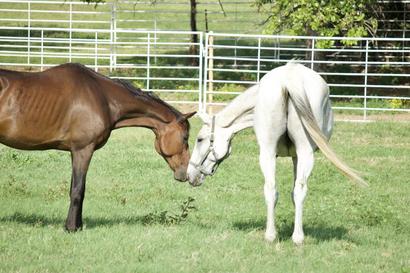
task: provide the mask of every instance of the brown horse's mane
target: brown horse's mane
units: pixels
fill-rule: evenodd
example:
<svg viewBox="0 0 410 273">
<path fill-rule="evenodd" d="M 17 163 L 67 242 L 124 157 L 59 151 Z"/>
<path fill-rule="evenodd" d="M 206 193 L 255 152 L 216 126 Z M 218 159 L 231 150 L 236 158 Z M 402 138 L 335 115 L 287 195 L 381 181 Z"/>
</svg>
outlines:
<svg viewBox="0 0 410 273">
<path fill-rule="evenodd" d="M 143 90 L 139 88 L 134 86 L 130 81 L 123 79 L 119 79 L 117 78 L 113 79 L 109 77 L 102 74 L 98 73 L 95 71 L 82 64 L 74 64 L 78 66 L 79 66 L 96 75 L 100 77 L 106 78 L 106 79 L 114 82 L 120 85 L 130 92 L 135 96 L 149 100 L 154 101 L 164 106 L 168 109 L 174 114 L 177 119 L 181 117 L 183 115 L 178 110 L 158 97 L 154 92 L 150 91 L 143 91 Z"/>
<path fill-rule="evenodd" d="M 178 110 L 171 105 L 164 101 L 157 95 L 154 92 L 150 91 L 144 91 L 139 88 L 134 86 L 130 81 L 123 79 L 115 79 L 113 80 L 121 85 L 134 95 L 139 97 L 143 97 L 149 100 L 152 100 L 164 106 L 168 109 L 174 114 L 177 119 L 181 117 L 183 115 Z"/>
<path fill-rule="evenodd" d="M 123 79 L 112 79 L 116 82 L 120 84 L 133 94 L 139 97 L 149 98 L 147 99 L 152 100 L 168 108 L 178 117 L 182 115 L 178 110 L 171 105 L 162 100 L 158 95 L 151 91 L 144 91 L 139 88 L 134 86 L 130 81 Z"/>
</svg>

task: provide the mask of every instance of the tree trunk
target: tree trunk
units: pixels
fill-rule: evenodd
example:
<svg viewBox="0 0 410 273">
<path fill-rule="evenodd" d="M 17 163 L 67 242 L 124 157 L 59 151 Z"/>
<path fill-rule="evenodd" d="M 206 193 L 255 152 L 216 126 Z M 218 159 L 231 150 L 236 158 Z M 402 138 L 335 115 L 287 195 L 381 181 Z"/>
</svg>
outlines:
<svg viewBox="0 0 410 273">
<path fill-rule="evenodd" d="M 196 11 L 197 4 L 196 0 L 190 0 L 190 5 L 191 9 L 190 16 L 190 21 L 191 31 L 197 31 L 197 20 L 196 22 L 197 9 Z M 194 55 L 198 55 L 198 46 L 196 45 L 191 45 L 189 49 L 189 54 Z M 192 34 L 191 37 L 191 42 L 194 43 L 198 43 L 198 35 L 196 34 Z M 193 57 L 191 60 L 191 65 L 197 66 L 198 64 L 198 59 L 197 57 Z"/>
</svg>

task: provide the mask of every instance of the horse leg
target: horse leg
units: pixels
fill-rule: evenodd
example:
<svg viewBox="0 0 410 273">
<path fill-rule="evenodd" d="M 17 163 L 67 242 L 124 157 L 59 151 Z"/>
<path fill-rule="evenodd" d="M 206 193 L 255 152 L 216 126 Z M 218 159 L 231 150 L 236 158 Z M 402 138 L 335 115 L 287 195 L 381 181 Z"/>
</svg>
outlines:
<svg viewBox="0 0 410 273">
<path fill-rule="evenodd" d="M 90 145 L 80 150 L 74 150 L 71 152 L 72 164 L 72 175 L 70 193 L 70 205 L 66 222 L 65 227 L 67 231 L 75 231 L 82 228 L 82 208 L 85 190 L 86 176 L 90 161 L 94 151 L 94 145 Z"/>
<path fill-rule="evenodd" d="M 292 235 L 292 239 L 295 244 L 299 245 L 303 244 L 304 239 L 303 224 L 302 218 L 303 214 L 303 205 L 305 198 L 307 194 L 307 182 L 314 165 L 314 159 L 313 150 L 309 144 L 302 148 L 302 147 L 296 151 L 298 157 L 293 159 L 294 167 L 296 171 L 294 184 L 293 195 L 293 201 L 295 208 L 295 213 L 294 230 Z"/>
<path fill-rule="evenodd" d="M 271 241 L 275 240 L 276 236 L 276 231 L 274 217 L 274 212 L 277 195 L 276 192 L 275 174 L 276 166 L 276 161 L 275 154 L 266 150 L 261 148 L 259 160 L 260 160 L 260 166 L 265 179 L 264 190 L 264 195 L 267 208 L 267 220 L 266 225 L 265 238 L 267 241 Z"/>
<path fill-rule="evenodd" d="M 275 173 L 276 169 L 277 144 L 280 137 L 286 129 L 283 122 L 277 122 L 271 121 L 273 125 L 272 127 L 266 124 L 260 123 L 255 127 L 256 131 L 260 150 L 259 161 L 261 170 L 264 176 L 265 183 L 264 184 L 264 195 L 267 208 L 267 219 L 265 235 L 265 239 L 268 241 L 273 241 L 276 237 L 275 221 L 274 220 L 275 206 L 278 196 L 276 189 Z"/>
<path fill-rule="evenodd" d="M 287 113 L 285 99 L 282 86 L 279 82 L 274 79 L 267 77 L 266 80 L 262 80 L 259 86 L 257 102 L 254 111 L 254 127 L 260 151 L 259 160 L 261 170 L 264 176 L 265 183 L 264 186 L 264 194 L 267 210 L 267 219 L 265 237 L 266 241 L 273 241 L 276 237 L 275 218 L 275 205 L 277 198 L 276 183 L 275 179 L 277 148 L 280 137 L 286 132 L 287 122 Z"/>
<path fill-rule="evenodd" d="M 294 177 L 293 182 L 294 182 L 293 187 L 295 186 L 295 182 L 297 177 L 297 156 L 293 156 L 295 157 L 292 157 L 293 167 L 293 173 Z M 292 190 L 291 194 L 291 198 L 293 205 L 295 205 L 294 198 L 294 191 Z"/>
</svg>

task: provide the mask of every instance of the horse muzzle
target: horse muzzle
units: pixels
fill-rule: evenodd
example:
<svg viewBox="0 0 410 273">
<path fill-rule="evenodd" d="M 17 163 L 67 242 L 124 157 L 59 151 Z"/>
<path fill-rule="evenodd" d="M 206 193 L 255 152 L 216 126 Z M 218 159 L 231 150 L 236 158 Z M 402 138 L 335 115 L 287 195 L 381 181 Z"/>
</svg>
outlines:
<svg viewBox="0 0 410 273">
<path fill-rule="evenodd" d="M 191 178 L 189 175 L 189 184 L 194 187 L 197 187 L 202 185 L 205 179 L 205 175 L 201 173 L 200 173 L 194 177 Z"/>
<path fill-rule="evenodd" d="M 181 182 L 186 182 L 188 178 L 187 173 L 188 172 L 184 169 L 181 168 L 177 169 L 174 173 L 174 179 Z"/>
</svg>

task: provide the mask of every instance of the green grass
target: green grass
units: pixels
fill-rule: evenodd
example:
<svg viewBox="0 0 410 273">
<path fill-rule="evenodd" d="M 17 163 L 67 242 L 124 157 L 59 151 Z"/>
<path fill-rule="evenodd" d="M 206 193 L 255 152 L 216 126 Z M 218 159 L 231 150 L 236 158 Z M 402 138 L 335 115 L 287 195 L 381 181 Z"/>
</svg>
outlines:
<svg viewBox="0 0 410 273">
<path fill-rule="evenodd" d="M 126 129 L 115 131 L 106 146 L 95 154 L 89 171 L 84 209 L 85 230 L 72 234 L 66 233 L 62 228 L 68 208 L 68 191 L 70 175 L 69 154 L 55 151 L 39 152 L 19 151 L 0 146 L 0 272 L 404 272 L 410 272 L 410 224 L 408 208 L 410 191 L 408 163 L 410 159 L 410 123 L 336 123 L 332 144 L 336 151 L 351 165 L 364 173 L 371 186 L 367 189 L 360 189 L 347 182 L 320 154 L 316 153 L 316 165 L 310 180 L 309 192 L 305 207 L 304 223 L 306 238 L 304 247 L 295 247 L 290 240 L 293 224 L 293 208 L 290 197 L 292 176 L 290 159 L 279 159 L 277 180 L 280 196 L 277 208 L 277 226 L 280 240 L 270 244 L 264 241 L 265 210 L 262 177 L 258 164 L 258 148 L 251 129 L 241 133 L 233 140 L 233 154 L 220 167 L 216 175 L 208 179 L 202 187 L 196 188 L 172 180 L 172 173 L 153 147 L 153 134 L 147 129 Z M 180 204 L 193 196 L 196 209 L 188 211 L 188 216 L 180 221 L 167 221 L 169 216 L 181 214 Z M 194 120 L 191 135 L 191 142 L 199 128 L 199 122 Z"/>
</svg>

